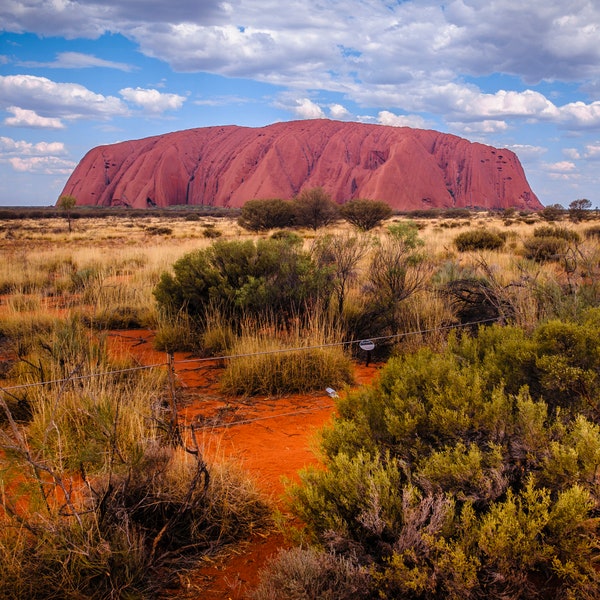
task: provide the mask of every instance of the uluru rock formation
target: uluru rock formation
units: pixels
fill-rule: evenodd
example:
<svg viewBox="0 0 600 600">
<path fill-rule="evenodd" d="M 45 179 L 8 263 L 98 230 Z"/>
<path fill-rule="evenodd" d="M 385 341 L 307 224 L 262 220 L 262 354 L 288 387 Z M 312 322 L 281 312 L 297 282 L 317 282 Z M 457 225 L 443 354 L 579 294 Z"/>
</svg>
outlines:
<svg viewBox="0 0 600 600">
<path fill-rule="evenodd" d="M 78 205 L 146 207 L 150 206 L 199 205 L 238 207 L 250 199 L 263 198 L 291 199 L 303 189 L 322 186 L 339 204 L 357 198 L 383 200 L 396 210 L 410 210 L 426 208 L 474 207 L 492 209 L 514 208 L 534 211 L 543 207 L 528 184 L 519 160 L 514 153 L 435 131 L 319 119 L 278 123 L 260 128 L 233 126 L 197 128 L 94 148 L 86 154 L 69 178 L 61 195 L 74 195 Z"/>
</svg>

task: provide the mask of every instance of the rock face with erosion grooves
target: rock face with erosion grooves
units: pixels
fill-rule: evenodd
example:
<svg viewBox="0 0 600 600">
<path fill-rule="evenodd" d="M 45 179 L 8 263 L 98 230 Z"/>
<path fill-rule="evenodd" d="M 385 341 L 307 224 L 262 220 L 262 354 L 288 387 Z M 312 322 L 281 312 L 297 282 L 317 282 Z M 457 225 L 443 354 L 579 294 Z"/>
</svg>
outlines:
<svg viewBox="0 0 600 600">
<path fill-rule="evenodd" d="M 249 199 L 264 198 L 291 199 L 303 189 L 322 186 L 339 204 L 357 198 L 384 200 L 394 209 L 409 210 L 428 208 L 474 207 L 492 209 L 514 208 L 535 211 L 542 206 L 526 180 L 521 164 L 514 153 L 434 131 L 318 119 L 278 123 L 260 128 L 232 126 L 198 128 L 94 148 L 83 158 L 70 177 L 61 195 L 74 195 L 78 205 L 146 207 L 150 206 L 197 205 L 240 207 Z"/>
</svg>

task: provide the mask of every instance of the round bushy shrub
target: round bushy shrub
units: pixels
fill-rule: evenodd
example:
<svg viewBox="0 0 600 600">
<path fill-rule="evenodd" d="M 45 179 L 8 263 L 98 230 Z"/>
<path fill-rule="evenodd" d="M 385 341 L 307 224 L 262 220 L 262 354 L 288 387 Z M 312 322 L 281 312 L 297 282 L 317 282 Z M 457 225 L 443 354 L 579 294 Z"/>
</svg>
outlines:
<svg viewBox="0 0 600 600">
<path fill-rule="evenodd" d="M 208 248 L 187 254 L 174 264 L 172 273 L 163 273 L 154 291 L 154 295 L 160 308 L 168 315 L 174 316 L 182 312 L 200 323 L 211 306 L 218 306 L 228 318 L 235 322 L 246 315 L 274 314 L 282 320 L 304 314 L 321 299 L 329 295 L 330 291 L 326 269 L 315 264 L 309 253 L 301 249 L 301 238 L 270 239 L 256 241 L 218 241 Z"/>
<path fill-rule="evenodd" d="M 386 219 L 392 216 L 393 212 L 390 206 L 386 202 L 363 199 L 356 199 L 348 202 L 340 208 L 340 213 L 343 218 L 362 231 L 368 231 L 378 226 Z"/>
<path fill-rule="evenodd" d="M 454 238 L 454 243 L 458 251 L 463 252 L 485 250 L 495 250 L 501 248 L 505 242 L 505 235 L 500 233 L 482 229 L 473 229 L 461 233 Z"/>
<path fill-rule="evenodd" d="M 544 225 L 534 229 L 533 236 L 539 238 L 545 238 L 550 237 L 562 239 L 568 242 L 577 243 L 581 241 L 581 237 L 577 231 L 564 227 Z"/>
<path fill-rule="evenodd" d="M 524 240 L 524 254 L 526 258 L 539 262 L 557 261 L 564 254 L 568 247 L 568 243 L 564 238 L 552 236 L 542 237 L 534 237 Z"/>
<path fill-rule="evenodd" d="M 242 206 L 238 224 L 242 227 L 251 231 L 264 231 L 276 228 L 283 228 L 291 226 L 294 220 L 294 210 L 291 202 L 280 199 L 255 199 L 247 202 Z"/>
</svg>

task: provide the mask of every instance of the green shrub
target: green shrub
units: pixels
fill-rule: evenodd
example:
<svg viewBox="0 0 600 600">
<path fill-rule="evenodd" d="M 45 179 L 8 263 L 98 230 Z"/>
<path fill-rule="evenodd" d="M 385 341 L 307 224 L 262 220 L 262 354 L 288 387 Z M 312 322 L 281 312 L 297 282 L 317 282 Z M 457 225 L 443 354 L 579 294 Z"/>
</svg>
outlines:
<svg viewBox="0 0 600 600">
<path fill-rule="evenodd" d="M 247 201 L 242 207 L 240 216 L 237 223 L 242 227 L 251 231 L 263 231 L 271 229 L 290 227 L 294 221 L 294 210 L 291 202 L 279 199 L 256 199 Z"/>
<path fill-rule="evenodd" d="M 505 236 L 499 233 L 483 229 L 474 229 L 458 234 L 454 239 L 454 243 L 458 251 L 462 252 L 484 250 L 495 250 L 501 248 L 505 242 Z"/>
<path fill-rule="evenodd" d="M 553 204 L 548 206 L 547 206 L 540 211 L 539 212 L 540 217 L 545 220 L 549 222 L 560 221 L 564 214 L 565 214 L 565 210 L 563 206 L 559 204 Z"/>
<path fill-rule="evenodd" d="M 361 231 L 368 231 L 380 225 L 385 220 L 392 216 L 393 212 L 390 206 L 386 202 L 361 199 L 352 200 L 341 206 L 340 211 L 341 216 Z"/>
<path fill-rule="evenodd" d="M 313 229 L 314 231 L 331 224 L 338 220 L 339 216 L 339 207 L 323 189 L 318 187 L 304 190 L 293 200 L 294 220 L 294 224 L 299 227 L 305 227 Z"/>
<path fill-rule="evenodd" d="M 529 259 L 538 262 L 557 261 L 564 255 L 568 247 L 568 243 L 563 237 L 532 237 L 524 241 L 524 256 Z"/>
<path fill-rule="evenodd" d="M 169 315 L 175 315 L 182 311 L 198 322 L 202 322 L 209 305 L 217 305 L 227 317 L 239 321 L 245 315 L 259 315 L 267 312 L 279 316 L 283 320 L 304 314 L 321 299 L 329 295 L 326 270 L 317 267 L 308 253 L 302 250 L 299 243 L 291 239 L 271 239 L 252 241 L 218 241 L 207 249 L 194 252 L 186 255 L 174 264 L 172 273 L 163 273 L 154 291 L 158 306 Z"/>
<path fill-rule="evenodd" d="M 481 329 L 476 337 L 465 335 L 451 339 L 443 351 L 422 350 L 391 359 L 372 387 L 349 393 L 338 400 L 338 416 L 321 436 L 326 469 L 310 469 L 301 473 L 301 484 L 289 487 L 294 512 L 302 519 L 313 542 L 340 556 L 371 564 L 370 597 L 423 599 L 476 597 L 505 598 L 570 597 L 594 598 L 600 588 L 600 575 L 593 565 L 597 557 L 597 533 L 593 520 L 597 497 L 594 474 L 600 459 L 600 428 L 595 421 L 600 400 L 597 383 L 600 367 L 597 345 L 600 323 L 595 311 L 588 312 L 580 323 L 553 321 L 537 328 L 531 336 L 515 327 Z"/>
<path fill-rule="evenodd" d="M 577 231 L 564 227 L 544 225 L 534 229 L 533 236 L 539 238 L 556 238 L 563 239 L 569 242 L 577 243 L 581 241 L 581 237 Z"/>
</svg>

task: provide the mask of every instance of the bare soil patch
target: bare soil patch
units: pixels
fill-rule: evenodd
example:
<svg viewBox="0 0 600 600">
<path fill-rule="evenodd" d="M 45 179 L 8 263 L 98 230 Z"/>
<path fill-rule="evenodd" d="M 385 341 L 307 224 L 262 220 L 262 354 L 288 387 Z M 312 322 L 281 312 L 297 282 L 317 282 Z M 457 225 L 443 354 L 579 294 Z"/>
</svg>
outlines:
<svg viewBox="0 0 600 600">
<path fill-rule="evenodd" d="M 183 353 L 176 353 L 174 366 L 177 379 L 181 422 L 185 425 L 194 424 L 198 429 L 198 437 L 207 456 L 216 455 L 234 459 L 247 471 L 267 497 L 280 509 L 286 510 L 282 500 L 285 480 L 296 480 L 298 471 L 306 466 L 319 464 L 314 450 L 316 432 L 330 420 L 334 411 L 334 401 L 325 391 L 302 395 L 296 394 L 278 398 L 270 397 L 234 398 L 224 396 L 219 389 L 219 377 L 224 368 L 223 362 L 197 359 Z M 258 582 L 258 573 L 265 563 L 281 549 L 289 545 L 285 535 L 278 531 L 256 532 L 253 537 L 216 560 L 206 560 L 204 566 L 193 572 L 181 574 L 181 589 L 173 592 L 171 598 L 206 600 L 242 600 Z M 152 332 L 143 330 L 112 332 L 110 339 L 114 351 L 132 354 L 142 365 L 166 364 L 166 354 L 152 350 Z M 373 381 L 380 365 L 367 366 L 355 364 L 355 378 L 358 385 Z"/>
</svg>

